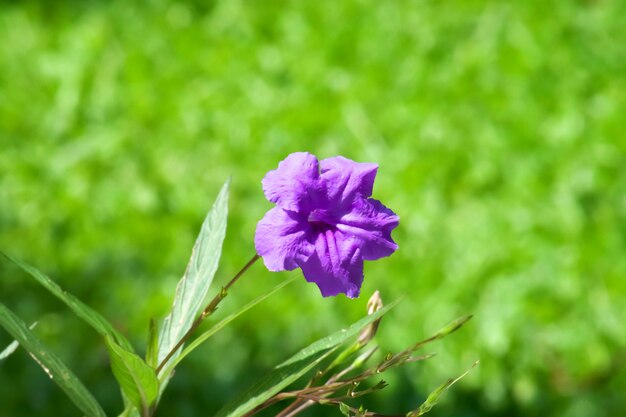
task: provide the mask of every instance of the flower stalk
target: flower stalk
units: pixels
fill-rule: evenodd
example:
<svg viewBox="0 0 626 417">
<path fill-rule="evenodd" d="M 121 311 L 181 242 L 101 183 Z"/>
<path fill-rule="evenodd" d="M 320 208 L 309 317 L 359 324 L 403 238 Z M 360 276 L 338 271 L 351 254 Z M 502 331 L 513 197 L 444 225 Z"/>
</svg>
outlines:
<svg viewBox="0 0 626 417">
<path fill-rule="evenodd" d="M 157 376 L 171 358 L 185 343 L 206 318 L 215 312 L 219 304 L 227 295 L 229 290 L 239 279 L 260 257 L 256 252 L 255 254 L 242 268 L 215 296 L 207 305 L 196 319 L 188 330 L 170 351 L 156 368 Z"/>
<path fill-rule="evenodd" d="M 459 318 L 438 331 L 435 335 L 414 344 L 399 353 L 388 353 L 374 365 L 370 366 L 353 376 L 348 376 L 366 363 L 378 349 L 378 346 L 373 346 L 362 353 L 343 369 L 335 373 L 324 382 L 320 384 L 320 380 L 332 370 L 344 363 L 352 355 L 369 343 L 375 334 L 379 324 L 364 329 L 355 343 L 339 355 L 342 359 L 333 361 L 326 369 L 317 373 L 303 389 L 278 393 L 253 410 L 247 413 L 244 417 L 249 417 L 278 402 L 285 400 L 295 400 L 280 412 L 276 417 L 293 417 L 315 404 L 339 406 L 346 416 L 353 412 L 354 417 L 396 417 L 353 408 L 343 402 L 384 388 L 388 385 L 383 381 L 363 390 L 357 391 L 359 384 L 393 368 L 413 362 L 427 360 L 435 354 L 415 354 L 417 350 L 434 341 L 440 339 L 457 330 L 470 319 L 472 315 Z M 451 379 L 440 387 L 418 409 L 408 412 L 405 416 L 418 417 L 426 413 L 437 402 L 440 395 L 452 385 L 467 374 L 469 370 L 455 379 Z M 368 303 L 368 313 L 371 314 L 383 306 L 379 294 L 375 293 Z M 479 362 L 475 362 L 471 369 Z M 344 389 L 344 393 L 338 393 Z"/>
</svg>

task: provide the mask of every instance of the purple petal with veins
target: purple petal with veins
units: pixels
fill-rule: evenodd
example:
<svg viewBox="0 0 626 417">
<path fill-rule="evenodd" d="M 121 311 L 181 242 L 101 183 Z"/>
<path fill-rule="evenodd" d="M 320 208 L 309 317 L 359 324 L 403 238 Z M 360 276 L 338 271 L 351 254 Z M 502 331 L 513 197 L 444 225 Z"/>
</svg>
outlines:
<svg viewBox="0 0 626 417">
<path fill-rule="evenodd" d="M 303 151 L 289 155 L 275 170 L 268 172 L 263 181 L 263 189 L 267 198 L 278 205 L 270 210 L 258 224 L 255 235 L 255 247 L 268 269 L 273 271 L 290 270 L 300 267 L 307 281 L 316 283 L 324 297 L 343 293 L 352 298 L 358 297 L 363 279 L 363 260 L 374 260 L 391 255 L 398 247 L 391 237 L 391 232 L 399 224 L 399 218 L 394 212 L 375 199 L 370 198 L 378 166 L 373 163 L 358 163 L 346 158 L 339 156 L 318 161 L 315 156 Z"/>
</svg>

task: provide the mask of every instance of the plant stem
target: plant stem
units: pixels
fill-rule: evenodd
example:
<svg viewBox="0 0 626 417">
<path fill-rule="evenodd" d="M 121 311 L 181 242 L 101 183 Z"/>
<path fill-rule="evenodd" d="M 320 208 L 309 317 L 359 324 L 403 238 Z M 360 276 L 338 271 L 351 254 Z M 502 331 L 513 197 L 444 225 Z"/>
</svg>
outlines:
<svg viewBox="0 0 626 417">
<path fill-rule="evenodd" d="M 184 344 L 188 340 L 195 330 L 199 327 L 203 320 L 214 312 L 219 304 L 226 296 L 229 290 L 239 279 L 260 257 L 258 254 L 255 254 L 244 266 L 218 293 L 204 309 L 195 321 L 194 321 L 189 329 L 181 338 L 161 362 L 156 369 L 157 376 L 159 373 L 171 358 Z"/>
<path fill-rule="evenodd" d="M 296 415 L 303 410 L 308 407 L 309 403 L 314 404 L 314 402 L 310 400 L 304 399 L 296 399 L 294 402 L 280 412 L 276 417 L 291 417 Z"/>
</svg>

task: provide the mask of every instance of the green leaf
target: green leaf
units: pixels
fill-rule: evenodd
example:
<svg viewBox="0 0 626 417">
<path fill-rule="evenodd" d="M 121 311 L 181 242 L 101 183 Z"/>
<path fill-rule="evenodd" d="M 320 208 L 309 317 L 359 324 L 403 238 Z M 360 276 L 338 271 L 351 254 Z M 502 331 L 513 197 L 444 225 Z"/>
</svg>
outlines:
<svg viewBox="0 0 626 417">
<path fill-rule="evenodd" d="M 0 302 L 0 323 L 12 337 L 16 339 L 30 354 L 33 358 L 44 370 L 50 377 L 68 396 L 74 403 L 86 416 L 93 417 L 106 417 L 106 415 L 97 401 L 68 367 L 51 351 L 46 347 L 34 333 L 30 330 L 26 324 L 3 304 Z"/>
<path fill-rule="evenodd" d="M 434 341 L 439 340 L 458 330 L 471 319 L 473 318 L 473 315 L 467 315 L 456 319 L 439 330 L 432 336 L 417 343 L 412 346 L 411 351 L 414 351 L 419 349 L 425 345 Z"/>
<path fill-rule="evenodd" d="M 153 404 L 157 397 L 159 392 L 159 383 L 154 370 L 137 355 L 131 352 L 125 350 L 110 337 L 106 335 L 105 340 L 110 355 L 112 371 L 118 382 L 124 394 L 135 406 L 142 410 L 147 410 Z"/>
<path fill-rule="evenodd" d="M 471 315 L 466 315 L 459 318 L 453 321 L 439 330 L 433 337 L 436 339 L 440 339 L 456 331 L 462 327 L 466 323 L 474 316 L 470 314 Z"/>
<path fill-rule="evenodd" d="M 299 277 L 295 275 L 289 279 L 285 280 L 270 291 L 255 299 L 233 313 L 232 313 L 209 329 L 200 335 L 190 343 L 174 361 L 172 361 L 166 370 L 162 375 L 168 375 L 171 370 L 189 354 L 200 345 L 232 321 L 250 309 L 271 296 L 290 283 Z"/>
<path fill-rule="evenodd" d="M 47 276 L 32 266 L 1 251 L 0 253 L 32 277 L 55 296 L 63 302 L 80 318 L 92 327 L 103 336 L 109 336 L 113 338 L 122 346 L 127 350 L 132 351 L 132 346 L 129 341 L 108 322 L 104 317 L 94 310 L 72 295 L 63 290 L 60 286 Z"/>
<path fill-rule="evenodd" d="M 397 301 L 347 327 L 313 343 L 273 369 L 271 373 L 252 387 L 237 400 L 228 404 L 218 412 L 217 417 L 237 417 L 242 416 L 259 406 L 298 379 L 331 354 L 348 339 L 357 335 L 361 329 L 381 317 L 397 304 Z"/>
<path fill-rule="evenodd" d="M 225 182 L 213 206 L 207 215 L 193 249 L 191 257 L 185 273 L 178 283 L 171 313 L 165 319 L 159 335 L 158 360 L 159 364 L 163 360 L 190 328 L 197 315 L 203 306 L 208 291 L 218 266 L 226 229 L 228 206 L 229 181 Z M 179 353 L 176 353 L 170 360 L 175 359 Z"/>
<path fill-rule="evenodd" d="M 19 346 L 19 342 L 16 340 L 11 343 L 1 352 L 0 353 L 0 361 L 5 359 L 16 351 Z M 37 324 L 37 322 L 34 322 L 29 328 L 31 331 Z"/>
<path fill-rule="evenodd" d="M 444 393 L 453 385 L 468 374 L 480 361 L 476 361 L 469 369 L 459 376 L 453 379 L 450 379 L 433 391 L 429 395 L 425 401 L 420 406 L 417 410 L 407 413 L 406 417 L 418 417 L 423 415 L 431 411 L 434 406 L 438 403 L 442 394 Z"/>
</svg>

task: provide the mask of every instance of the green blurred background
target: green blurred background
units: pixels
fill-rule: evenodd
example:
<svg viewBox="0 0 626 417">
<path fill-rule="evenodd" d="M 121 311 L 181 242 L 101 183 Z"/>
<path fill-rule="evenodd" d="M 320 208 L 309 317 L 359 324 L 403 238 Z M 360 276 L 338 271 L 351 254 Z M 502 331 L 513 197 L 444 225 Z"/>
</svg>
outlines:
<svg viewBox="0 0 626 417">
<path fill-rule="evenodd" d="M 387 302 L 405 294 L 405 300 L 384 320 L 379 339 L 384 351 L 401 349 L 462 314 L 476 315 L 462 331 L 428 348 L 439 356 L 384 376 L 392 385 L 366 403 L 374 410 L 391 414 L 405 412 L 448 377 L 458 375 L 479 358 L 482 364 L 448 394 L 433 416 L 626 416 L 626 30 L 624 1 L 366 1 L 68 1 L 5 1 L 0 4 L 0 248 L 32 263 L 108 317 L 143 351 L 149 318 L 165 316 L 203 218 L 224 180 L 232 174 L 231 212 L 223 258 L 216 282 L 224 283 L 252 255 L 255 224 L 271 205 L 263 197 L 259 180 L 290 152 L 306 150 L 321 158 L 337 155 L 380 164 L 374 195 L 399 214 L 402 222 L 394 234 L 401 248 L 393 257 L 367 264 L 362 299 L 321 298 L 316 287 L 300 280 L 225 330 L 193 355 L 179 370 L 163 400 L 159 416 L 210 416 L 222 404 L 297 349 L 363 315 L 368 295 L 378 288 Z M 36 332 L 73 368 L 113 416 L 122 404 L 100 338 L 24 274 L 1 261 L 0 299 L 29 322 L 39 320 Z M 79 412 L 22 350 L 0 364 L 0 416 L 79 416 Z M 290 273 L 268 273 L 259 263 L 224 303 L 222 315 L 276 285 Z M 317 408 L 307 415 L 340 415 L 331 408 Z M 0 349 L 11 340 L 0 331 Z"/>
</svg>

